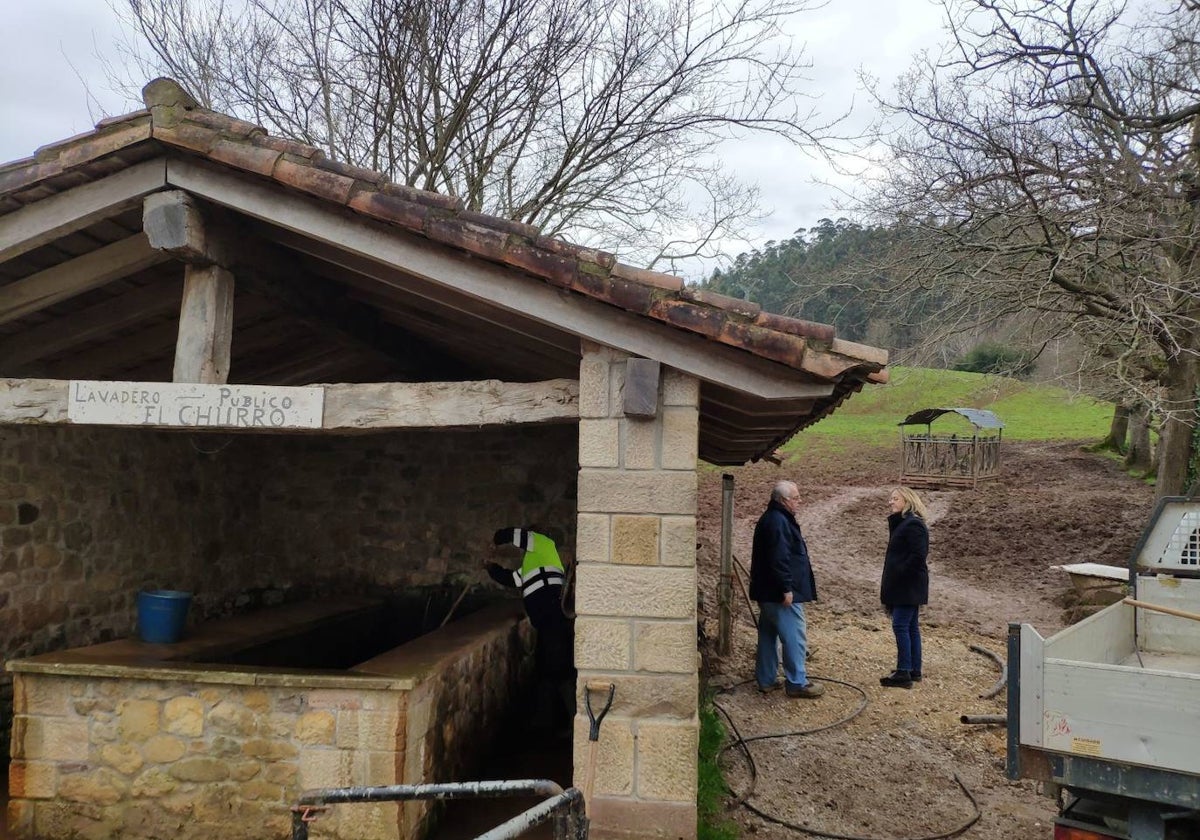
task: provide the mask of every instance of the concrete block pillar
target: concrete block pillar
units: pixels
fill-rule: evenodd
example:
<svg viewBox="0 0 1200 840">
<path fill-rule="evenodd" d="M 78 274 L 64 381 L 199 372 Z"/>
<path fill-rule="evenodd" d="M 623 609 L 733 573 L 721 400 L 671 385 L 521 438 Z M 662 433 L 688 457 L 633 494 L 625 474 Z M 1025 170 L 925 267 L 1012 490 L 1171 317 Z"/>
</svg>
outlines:
<svg viewBox="0 0 1200 840">
<path fill-rule="evenodd" d="M 597 838 L 695 838 L 698 732 L 698 654 L 696 626 L 696 520 L 699 381 L 674 369 L 664 368 L 659 382 L 657 411 L 652 418 L 625 416 L 622 397 L 628 355 L 585 341 L 580 374 L 580 399 L 575 656 L 579 705 L 574 734 L 574 783 L 585 790 L 589 774 L 592 778 L 591 831 Z M 592 765 L 584 691 L 589 683 L 613 684 L 617 687 L 612 709 L 603 722 Z M 592 691 L 593 709 L 600 710 L 607 693 Z"/>
</svg>

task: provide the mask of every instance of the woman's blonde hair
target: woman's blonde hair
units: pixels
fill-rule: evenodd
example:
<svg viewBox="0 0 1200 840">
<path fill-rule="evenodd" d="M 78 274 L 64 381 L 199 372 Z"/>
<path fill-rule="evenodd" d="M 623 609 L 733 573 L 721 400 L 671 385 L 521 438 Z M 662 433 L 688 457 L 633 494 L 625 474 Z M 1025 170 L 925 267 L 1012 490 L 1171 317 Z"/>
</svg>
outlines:
<svg viewBox="0 0 1200 840">
<path fill-rule="evenodd" d="M 927 510 L 924 503 L 915 491 L 908 487 L 904 486 L 895 487 L 893 492 L 898 493 L 905 502 L 902 513 L 907 514 L 910 512 L 923 519 L 927 518 Z"/>
</svg>

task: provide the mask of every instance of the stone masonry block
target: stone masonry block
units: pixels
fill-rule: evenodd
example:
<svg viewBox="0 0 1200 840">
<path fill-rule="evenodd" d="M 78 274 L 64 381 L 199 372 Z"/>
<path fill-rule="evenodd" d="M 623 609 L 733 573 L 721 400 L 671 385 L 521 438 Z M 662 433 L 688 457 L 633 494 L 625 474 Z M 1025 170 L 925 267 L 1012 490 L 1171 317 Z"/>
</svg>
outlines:
<svg viewBox="0 0 1200 840">
<path fill-rule="evenodd" d="M 582 565 L 577 571 L 576 613 L 582 616 L 619 616 L 657 618 L 694 618 L 696 607 L 696 578 L 694 569 L 608 565 Z"/>
<path fill-rule="evenodd" d="M 198 737 L 203 733 L 204 717 L 204 707 L 202 701 L 198 698 L 185 696 L 172 698 L 164 703 L 163 710 L 163 729 L 170 733 L 186 737 Z"/>
<path fill-rule="evenodd" d="M 628 356 L 622 351 L 618 350 L 607 345 L 598 343 L 587 339 L 581 339 L 581 354 L 586 358 L 595 358 L 609 362 L 622 360 Z"/>
<path fill-rule="evenodd" d="M 89 745 L 87 725 L 85 720 L 78 718 L 44 718 L 17 716 L 14 721 L 12 748 L 13 757 L 56 762 L 83 762 L 88 759 Z"/>
<path fill-rule="evenodd" d="M 578 478 L 578 508 L 580 512 L 685 514 L 694 515 L 696 510 L 697 480 L 694 472 L 636 471 L 581 469 Z"/>
<path fill-rule="evenodd" d="M 160 724 L 160 706 L 158 702 L 150 700 L 129 700 L 119 703 L 117 710 L 120 734 L 125 741 L 142 742 L 159 733 Z"/>
<path fill-rule="evenodd" d="M 661 518 L 656 516 L 644 516 L 618 515 L 612 519 L 611 562 L 619 564 L 651 566 L 658 565 Z"/>
<path fill-rule="evenodd" d="M 622 408 L 624 400 L 624 388 L 626 376 L 626 362 L 627 356 L 622 354 L 620 358 L 610 363 L 609 372 L 609 400 L 610 414 L 616 416 L 622 414 Z"/>
<path fill-rule="evenodd" d="M 14 676 L 13 693 L 14 713 L 19 714 L 26 714 L 44 716 L 67 716 L 72 710 L 72 701 L 69 694 L 66 681 L 47 678 L 34 675 L 18 674 Z"/>
<path fill-rule="evenodd" d="M 141 751 L 135 746 L 130 744 L 107 744 L 100 748 L 99 755 L 101 762 L 112 767 L 125 776 L 129 776 L 135 773 L 143 766 L 144 762 Z"/>
<path fill-rule="evenodd" d="M 699 403 L 699 381 L 694 377 L 673 368 L 667 367 L 664 372 L 663 383 L 663 405 L 668 406 L 686 406 L 697 407 Z"/>
<path fill-rule="evenodd" d="M 128 784 L 116 774 L 106 769 L 93 770 L 95 771 L 66 774 L 60 776 L 57 798 L 64 800 L 92 805 L 111 806 L 122 800 L 128 788 Z"/>
<path fill-rule="evenodd" d="M 299 753 L 299 749 L 289 741 L 281 739 L 259 738 L 251 738 L 242 743 L 240 750 L 242 754 L 252 759 L 269 762 L 294 759 Z"/>
<path fill-rule="evenodd" d="M 393 802 L 368 804 L 346 809 L 339 822 L 339 837 L 360 840 L 396 840 L 399 836 L 399 824 L 400 804 Z"/>
<path fill-rule="evenodd" d="M 386 786 L 400 783 L 400 770 L 403 766 L 403 754 L 392 751 L 373 751 L 367 755 L 365 784 L 372 786 Z"/>
<path fill-rule="evenodd" d="M 215 758 L 202 756 L 192 756 L 173 763 L 168 770 L 169 774 L 180 781 L 206 783 L 222 781 L 229 777 L 229 767 L 223 760 Z"/>
<path fill-rule="evenodd" d="M 308 692 L 308 704 L 311 709 L 355 709 L 368 708 L 367 702 L 370 695 L 363 693 L 359 693 L 348 690 L 332 689 L 323 689 Z"/>
<path fill-rule="evenodd" d="M 152 768 L 145 771 L 134 780 L 130 788 L 130 792 L 133 797 L 142 797 L 159 798 L 167 796 L 177 790 L 180 786 L 179 782 L 172 778 L 164 768 Z"/>
<path fill-rule="evenodd" d="M 327 710 L 322 710 L 303 714 L 295 724 L 295 733 L 297 740 L 304 744 L 314 744 L 333 745 L 336 726 L 336 719 L 333 713 Z"/>
<path fill-rule="evenodd" d="M 686 621 L 652 622 L 634 622 L 634 669 L 640 671 L 693 674 L 697 671 L 698 646 L 696 622 Z"/>
<path fill-rule="evenodd" d="M 255 734 L 257 727 L 257 715 L 249 709 L 234 700 L 220 702 L 210 710 L 208 717 L 208 723 L 216 732 L 245 737 Z"/>
<path fill-rule="evenodd" d="M 577 668 L 611 671 L 626 671 L 630 666 L 632 632 L 630 622 L 626 620 L 597 619 L 578 617 L 575 624 L 575 664 Z"/>
<path fill-rule="evenodd" d="M 623 437 L 623 445 L 621 451 L 621 467 L 633 470 L 650 470 L 658 467 L 658 448 L 660 424 L 656 419 L 625 419 L 620 421 Z"/>
<path fill-rule="evenodd" d="M 581 563 L 610 563 L 610 517 L 605 514 L 594 514 L 580 513 L 577 518 L 576 545 L 576 562 Z"/>
<path fill-rule="evenodd" d="M 589 739 L 589 722 L 585 714 L 576 716 L 574 723 L 573 752 L 573 776 L 576 784 L 583 785 L 594 757 L 593 780 L 593 794 L 628 795 L 632 793 L 635 756 L 635 743 L 631 720 L 607 715 L 602 725 L 599 740 L 593 743 Z M 592 756 L 593 744 L 595 752 Z"/>
<path fill-rule="evenodd" d="M 142 748 L 142 753 L 147 761 L 164 764 L 173 762 L 183 757 L 187 751 L 186 745 L 181 739 L 167 735 L 159 735 L 149 739 Z"/>
<path fill-rule="evenodd" d="M 9 792 L 14 798 L 37 799 L 48 799 L 56 796 L 58 779 L 58 764 L 49 762 L 25 761 L 15 760 L 9 766 Z"/>
<path fill-rule="evenodd" d="M 377 749 L 396 744 L 398 734 L 402 729 L 397 713 L 393 711 L 358 711 L 348 710 L 338 713 L 336 736 L 337 746 L 346 749 Z"/>
<path fill-rule="evenodd" d="M 619 431 L 621 422 L 616 419 L 581 419 L 579 423 L 579 463 L 580 467 L 613 468 L 619 466 L 620 456 Z"/>
<path fill-rule="evenodd" d="M 641 675 L 596 672 L 581 669 L 577 686 L 577 709 L 585 710 L 583 688 L 589 682 L 611 683 L 616 686 L 611 714 L 623 717 L 641 719 L 651 717 L 690 720 L 696 716 L 698 707 L 698 677 L 694 674 L 677 675 L 673 674 Z M 598 692 L 593 692 L 593 705 L 594 709 Z"/>
<path fill-rule="evenodd" d="M 689 722 L 659 722 L 639 721 L 637 728 L 637 776 L 636 793 L 640 799 L 694 802 L 696 797 L 698 750 L 698 723 L 694 720 Z"/>
<path fill-rule="evenodd" d="M 698 410 L 688 407 L 673 407 L 664 409 L 662 421 L 662 446 L 661 463 L 663 469 L 695 470 L 698 456 Z"/>
<path fill-rule="evenodd" d="M 695 567 L 696 562 L 696 516 L 667 516 L 662 518 L 662 532 L 660 561 L 663 566 Z"/>
<path fill-rule="evenodd" d="M 579 400 L 580 418 L 606 418 L 610 414 L 609 391 L 609 364 L 606 359 L 585 355 L 580 365 Z"/>
<path fill-rule="evenodd" d="M 33 801 L 14 799 L 8 802 L 7 810 L 8 824 L 10 832 L 22 837 L 32 836 L 35 807 Z"/>
<path fill-rule="evenodd" d="M 591 837 L 597 840 L 662 840 L 695 840 L 697 833 L 696 807 L 694 803 L 631 800 L 627 798 L 597 796 L 587 805 Z"/>
<path fill-rule="evenodd" d="M 305 789 L 316 788 L 349 786 L 355 783 L 352 771 L 352 752 L 333 749 L 309 749 L 302 752 L 299 759 L 300 771 L 299 777 L 300 787 Z"/>
</svg>

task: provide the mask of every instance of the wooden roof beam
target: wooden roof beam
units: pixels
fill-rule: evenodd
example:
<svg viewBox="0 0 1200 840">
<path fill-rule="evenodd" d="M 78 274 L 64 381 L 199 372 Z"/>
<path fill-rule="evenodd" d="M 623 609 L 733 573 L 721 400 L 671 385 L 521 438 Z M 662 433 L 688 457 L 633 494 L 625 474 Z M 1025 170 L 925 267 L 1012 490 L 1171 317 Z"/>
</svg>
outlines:
<svg viewBox="0 0 1200 840">
<path fill-rule="evenodd" d="M 0 262 L 4 262 L 88 226 L 97 221 L 115 216 L 135 206 L 145 196 L 166 186 L 166 164 L 164 158 L 136 164 L 109 176 L 48 197 L 0 217 Z"/>
<path fill-rule="evenodd" d="M 177 308 L 183 285 L 174 279 L 136 288 L 102 303 L 26 330 L 0 341 L 0 362 L 4 367 L 3 373 L 12 375 L 23 365 L 43 358 L 52 357 L 79 345 L 100 339 L 108 334 L 133 327 L 143 320 Z"/>
<path fill-rule="evenodd" d="M 315 431 L 381 431 L 391 429 L 474 428 L 489 425 L 518 425 L 529 424 L 578 422 L 578 383 L 574 380 L 552 380 L 530 383 L 514 383 L 486 380 L 461 382 L 339 384 L 316 389 L 322 391 L 324 405 L 320 429 L 281 429 L 277 432 L 311 433 Z M 69 381 L 37 379 L 0 379 L 0 425 L 59 425 L 68 423 Z M 149 422 L 136 424 L 141 428 L 182 428 L 175 422 Z M 212 430 L 229 431 L 236 429 L 223 425 Z"/>
<path fill-rule="evenodd" d="M 153 249 L 144 235 L 139 233 L 0 287 L 0 323 L 7 323 L 65 300 L 100 287 L 170 259 L 170 255 Z"/>
</svg>

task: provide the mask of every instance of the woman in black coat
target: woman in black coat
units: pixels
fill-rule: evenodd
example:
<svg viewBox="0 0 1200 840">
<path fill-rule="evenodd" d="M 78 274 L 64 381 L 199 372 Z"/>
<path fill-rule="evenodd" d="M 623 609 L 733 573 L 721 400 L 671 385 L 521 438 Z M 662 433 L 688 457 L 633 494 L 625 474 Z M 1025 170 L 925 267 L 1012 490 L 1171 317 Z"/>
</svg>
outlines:
<svg viewBox="0 0 1200 840">
<path fill-rule="evenodd" d="M 881 686 L 911 688 L 913 682 L 922 680 L 922 650 L 919 623 L 919 608 L 928 603 L 929 581 L 927 562 L 929 540 L 925 506 L 917 494 L 908 487 L 898 487 L 891 492 L 888 504 L 890 512 L 888 523 L 890 534 L 881 578 L 881 600 L 891 617 L 897 648 L 896 668 L 893 673 L 880 679 Z"/>
</svg>

